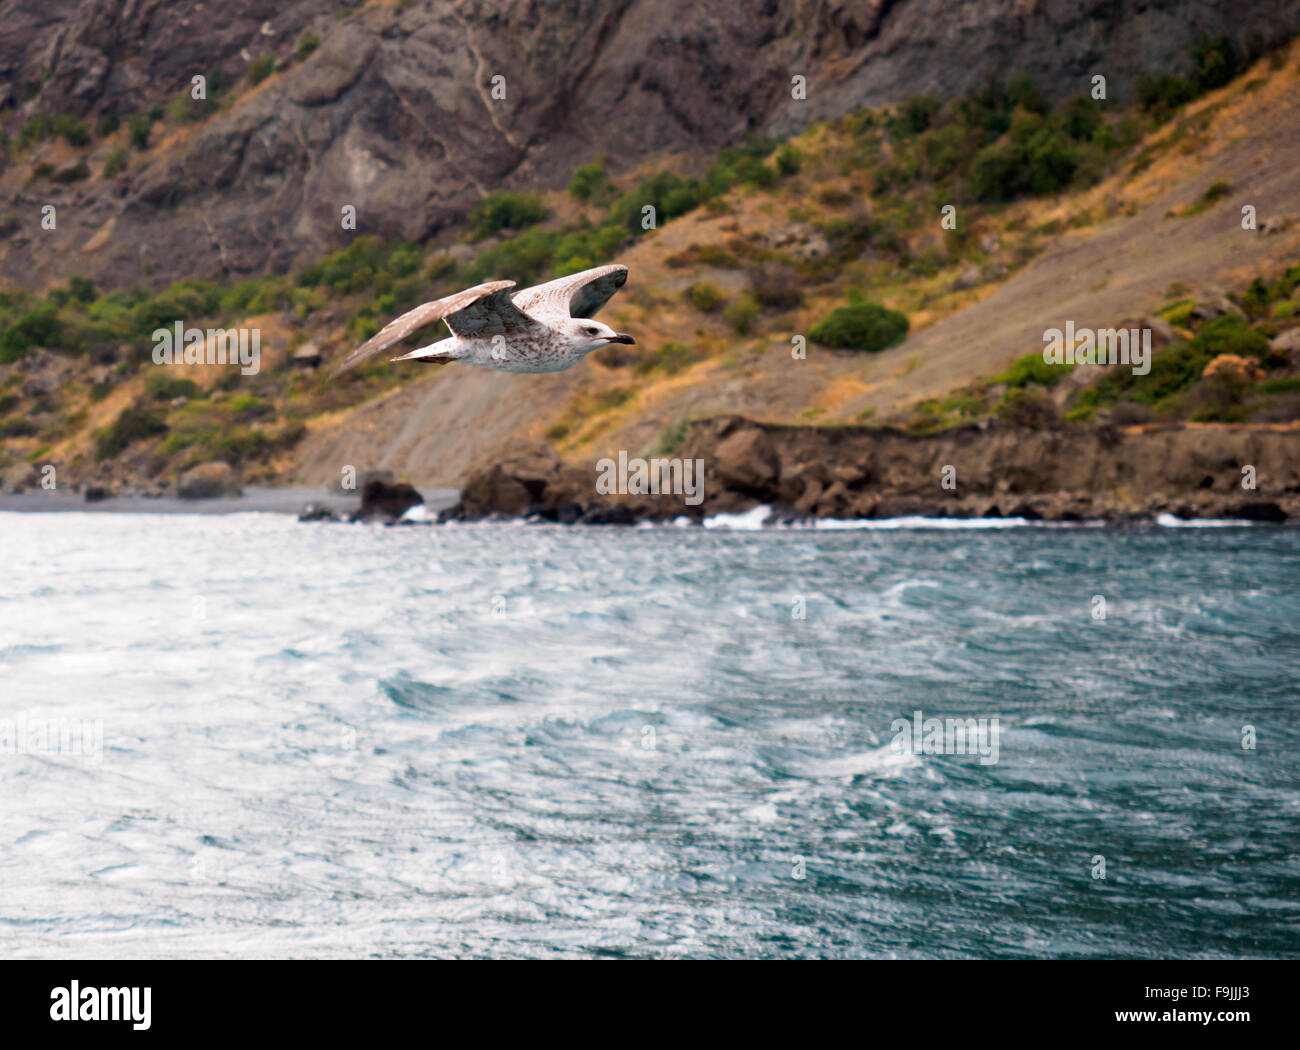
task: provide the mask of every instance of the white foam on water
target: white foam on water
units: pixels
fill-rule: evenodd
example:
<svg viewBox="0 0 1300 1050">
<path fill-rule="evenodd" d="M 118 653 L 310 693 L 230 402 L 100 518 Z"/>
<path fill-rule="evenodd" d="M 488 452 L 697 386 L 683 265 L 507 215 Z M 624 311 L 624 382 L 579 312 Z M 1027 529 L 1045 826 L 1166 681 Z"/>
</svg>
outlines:
<svg viewBox="0 0 1300 1050">
<path fill-rule="evenodd" d="M 814 523 L 813 528 L 824 530 L 852 530 L 856 529 L 875 530 L 920 529 L 969 530 L 1002 529 L 1045 524 L 1022 518 L 934 518 L 919 516 L 906 516 L 897 518 L 877 519 L 819 519 Z"/>
<path fill-rule="evenodd" d="M 1171 528 L 1215 528 L 1251 525 L 1257 524 L 1249 521 L 1222 519 L 1183 519 L 1168 513 L 1161 513 L 1156 516 L 1156 523 L 1161 526 Z"/>
<path fill-rule="evenodd" d="M 408 509 L 398 520 L 408 522 L 431 522 L 435 520 L 435 516 L 425 504 L 416 504 Z"/>
<path fill-rule="evenodd" d="M 757 530 L 762 528 L 764 523 L 771 514 L 772 508 L 766 505 L 759 505 L 746 512 L 735 514 L 720 513 L 704 520 L 703 524 L 705 528 L 725 528 L 737 530 Z"/>
</svg>

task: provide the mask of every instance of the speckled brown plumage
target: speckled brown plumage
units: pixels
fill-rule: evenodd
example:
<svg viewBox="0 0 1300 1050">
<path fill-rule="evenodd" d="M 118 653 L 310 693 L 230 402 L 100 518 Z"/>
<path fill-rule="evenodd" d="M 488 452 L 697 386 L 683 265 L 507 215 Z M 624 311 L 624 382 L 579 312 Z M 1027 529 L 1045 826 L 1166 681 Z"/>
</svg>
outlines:
<svg viewBox="0 0 1300 1050">
<path fill-rule="evenodd" d="M 515 282 L 503 281 L 486 283 L 420 306 L 396 318 L 364 344 L 350 353 L 335 371 L 335 375 L 365 362 L 427 325 L 444 319 L 453 336 L 394 359 L 444 363 L 455 361 L 511 372 L 549 372 L 567 369 L 594 350 L 613 342 L 632 343 L 633 339 L 591 319 L 626 281 L 627 267 L 613 263 L 514 292 Z"/>
</svg>

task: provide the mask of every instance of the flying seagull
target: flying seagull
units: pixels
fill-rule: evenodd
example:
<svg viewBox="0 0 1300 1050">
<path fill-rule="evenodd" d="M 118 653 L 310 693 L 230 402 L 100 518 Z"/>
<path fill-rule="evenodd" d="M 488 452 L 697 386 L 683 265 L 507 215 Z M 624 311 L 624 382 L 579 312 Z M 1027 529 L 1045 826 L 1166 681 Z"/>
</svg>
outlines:
<svg viewBox="0 0 1300 1050">
<path fill-rule="evenodd" d="M 333 374 L 337 375 L 373 357 L 425 326 L 444 319 L 452 336 L 393 359 L 445 364 L 455 361 L 511 372 L 538 373 L 566 370 L 592 351 L 613 343 L 634 344 L 633 338 L 591 319 L 626 281 L 628 267 L 616 264 L 597 267 L 512 293 L 513 281 L 488 282 L 420 306 L 396 318 L 342 361 Z"/>
</svg>

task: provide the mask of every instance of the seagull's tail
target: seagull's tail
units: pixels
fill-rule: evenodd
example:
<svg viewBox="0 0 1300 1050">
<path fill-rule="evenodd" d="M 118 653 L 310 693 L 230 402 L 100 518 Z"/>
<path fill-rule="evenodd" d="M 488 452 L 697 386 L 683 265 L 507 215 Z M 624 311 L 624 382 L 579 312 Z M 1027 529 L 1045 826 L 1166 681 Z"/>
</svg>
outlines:
<svg viewBox="0 0 1300 1050">
<path fill-rule="evenodd" d="M 460 347 L 457 340 L 452 337 L 427 346 L 419 348 L 404 355 L 391 359 L 395 361 L 420 360 L 429 364 L 448 364 L 462 356 L 464 352 Z"/>
</svg>

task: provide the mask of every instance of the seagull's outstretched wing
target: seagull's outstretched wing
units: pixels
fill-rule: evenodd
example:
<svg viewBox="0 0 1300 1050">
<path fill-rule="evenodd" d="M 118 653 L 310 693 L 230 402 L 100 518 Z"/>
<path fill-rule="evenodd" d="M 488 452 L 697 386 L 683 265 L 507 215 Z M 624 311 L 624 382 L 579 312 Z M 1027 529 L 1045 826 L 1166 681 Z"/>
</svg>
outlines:
<svg viewBox="0 0 1300 1050">
<path fill-rule="evenodd" d="M 522 290 L 512 296 L 515 306 L 538 319 L 592 318 L 626 281 L 628 269 L 624 265 L 612 264 L 587 270 Z"/>
<path fill-rule="evenodd" d="M 375 356 L 419 329 L 440 320 L 445 320 L 454 334 L 463 337 L 472 335 L 489 336 L 500 334 L 507 336 L 541 326 L 538 322 L 524 313 L 512 301 L 508 291 L 516 285 L 511 281 L 498 281 L 481 284 L 442 299 L 423 304 L 391 321 L 378 333 L 347 356 L 331 375 L 336 376 Z"/>
</svg>

